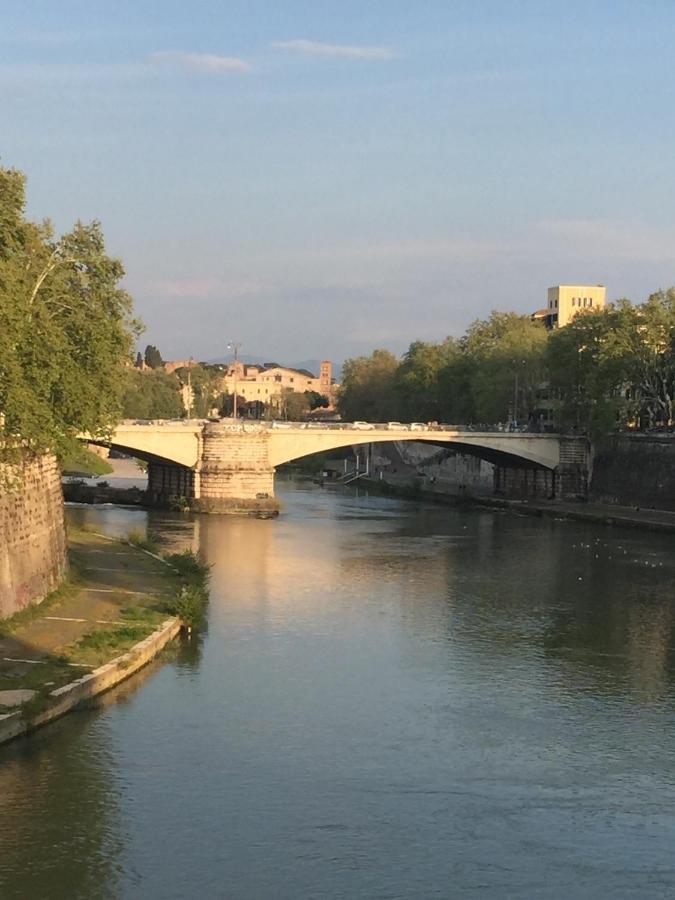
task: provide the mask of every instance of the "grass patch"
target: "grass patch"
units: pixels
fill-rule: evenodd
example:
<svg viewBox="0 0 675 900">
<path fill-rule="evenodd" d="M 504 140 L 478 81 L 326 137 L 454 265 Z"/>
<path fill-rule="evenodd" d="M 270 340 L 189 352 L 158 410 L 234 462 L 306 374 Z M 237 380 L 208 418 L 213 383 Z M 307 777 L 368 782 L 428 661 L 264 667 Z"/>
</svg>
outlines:
<svg viewBox="0 0 675 900">
<path fill-rule="evenodd" d="M 16 670 L 0 673 L 0 690 L 28 689 L 33 690 L 44 690 L 48 692 L 67 683 L 77 677 L 75 668 L 68 665 L 69 659 L 63 656 L 55 656 L 47 658 L 43 664 L 26 666 L 21 667 L 17 664 Z"/>
<path fill-rule="evenodd" d="M 101 628 L 88 633 L 72 646 L 69 654 L 80 663 L 96 667 L 127 651 L 135 644 L 141 641 L 154 631 L 154 625 L 147 623 L 130 623 L 129 625 L 117 626 L 111 629 Z"/>
<path fill-rule="evenodd" d="M 166 561 L 182 579 L 205 586 L 208 581 L 210 574 L 210 568 L 207 564 L 202 562 L 192 550 L 186 550 L 182 552 L 170 554 L 164 557 Z"/>
<path fill-rule="evenodd" d="M 137 548 L 155 554 L 159 553 L 159 546 L 157 541 L 149 535 L 144 535 L 140 530 L 133 530 L 127 533 L 126 539 L 128 543 Z"/>
<path fill-rule="evenodd" d="M 118 617 L 126 622 L 147 624 L 158 626 L 165 618 L 162 607 L 160 603 L 156 603 L 152 606 L 134 607 L 127 607 L 120 610 Z"/>
<path fill-rule="evenodd" d="M 88 476 L 98 476 L 113 473 L 113 468 L 107 460 L 90 451 L 82 445 L 78 445 L 77 447 L 71 448 L 61 461 L 62 472 L 67 475 L 70 474 Z"/>
</svg>

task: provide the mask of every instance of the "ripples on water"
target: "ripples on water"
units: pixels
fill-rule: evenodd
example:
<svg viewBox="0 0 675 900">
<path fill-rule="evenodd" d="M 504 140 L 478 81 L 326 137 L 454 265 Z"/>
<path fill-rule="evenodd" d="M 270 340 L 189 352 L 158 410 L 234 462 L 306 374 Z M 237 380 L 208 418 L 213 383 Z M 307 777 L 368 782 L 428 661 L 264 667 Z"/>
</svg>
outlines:
<svg viewBox="0 0 675 900">
<path fill-rule="evenodd" d="M 148 524 L 169 550 L 194 545 L 213 566 L 209 632 L 119 690 L 98 710 L 82 711 L 0 752 L 0 897 L 185 898 L 668 897 L 674 893 L 675 711 L 673 650 L 675 561 L 671 538 L 637 532 L 447 508 L 288 486 L 283 493 L 284 513 L 278 521 L 176 516 L 115 508 L 72 508 L 69 516 L 117 534 Z"/>
</svg>

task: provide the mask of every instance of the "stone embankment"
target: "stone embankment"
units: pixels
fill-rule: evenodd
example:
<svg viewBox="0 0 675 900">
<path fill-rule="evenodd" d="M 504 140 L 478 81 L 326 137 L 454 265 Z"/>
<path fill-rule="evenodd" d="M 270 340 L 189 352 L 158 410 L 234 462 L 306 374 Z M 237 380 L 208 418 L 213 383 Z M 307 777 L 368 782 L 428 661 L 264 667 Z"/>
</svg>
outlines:
<svg viewBox="0 0 675 900">
<path fill-rule="evenodd" d="M 38 606 L 31 606 L 7 620 L 0 621 L 0 744 L 47 723 L 120 683 L 149 662 L 178 634 L 181 624 L 178 618 L 166 614 L 161 607 L 175 587 L 176 577 L 163 561 L 134 547 L 85 532 L 70 535 L 71 574 L 67 583 Z"/>
<path fill-rule="evenodd" d="M 27 457 L 17 465 L 0 465 L 0 619 L 11 615 L 29 605 L 40 601 L 60 584 L 67 568 L 65 525 L 60 472 L 56 459 L 48 454 L 40 457 Z"/>
<path fill-rule="evenodd" d="M 620 436 L 608 442 L 597 452 L 587 502 L 554 500 L 538 497 L 512 499 L 494 495 L 493 466 L 484 461 L 446 450 L 436 451 L 422 443 L 377 446 L 373 454 L 371 477 L 363 480 L 381 492 L 444 503 L 469 502 L 488 507 L 503 509 L 525 515 L 561 517 L 598 523 L 642 528 L 655 531 L 675 532 L 675 437 L 637 436 Z"/>
</svg>

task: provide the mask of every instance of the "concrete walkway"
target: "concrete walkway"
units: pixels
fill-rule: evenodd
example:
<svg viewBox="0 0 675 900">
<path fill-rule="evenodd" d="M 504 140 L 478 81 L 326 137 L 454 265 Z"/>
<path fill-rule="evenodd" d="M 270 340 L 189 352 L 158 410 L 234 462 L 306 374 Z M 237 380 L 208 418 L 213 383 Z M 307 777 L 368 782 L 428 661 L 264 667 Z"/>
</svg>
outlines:
<svg viewBox="0 0 675 900">
<path fill-rule="evenodd" d="M 525 500 L 508 499 L 487 495 L 468 497 L 451 491 L 451 485 L 440 479 L 432 483 L 425 477 L 420 477 L 418 471 L 424 468 L 409 465 L 396 453 L 391 466 L 383 469 L 383 482 L 395 490 L 408 491 L 415 488 L 419 490 L 420 499 L 451 504 L 459 502 L 466 502 L 490 508 L 506 509 L 523 514 L 537 516 L 563 517 L 581 521 L 640 528 L 654 531 L 675 532 L 675 511 L 662 510 L 603 503 L 542 500 L 537 499 Z M 365 487 L 378 482 L 378 476 L 354 482 Z"/>
<path fill-rule="evenodd" d="M 54 601 L 23 611 L 16 619 L 7 621 L 12 632 L 4 634 L 0 623 L 0 690 L 31 688 L 40 686 L 40 673 L 45 672 L 45 678 L 53 679 L 55 670 L 63 670 L 58 681 L 63 681 L 69 672 L 91 670 L 91 663 L 78 661 L 77 642 L 89 633 L 137 624 L 140 616 L 152 631 L 153 607 L 168 589 L 166 566 L 135 547 L 109 542 L 105 538 L 86 532 L 69 534 L 70 552 L 77 574 L 73 582 L 62 591 Z M 157 621 L 163 617 L 157 612 Z"/>
<path fill-rule="evenodd" d="M 496 508 L 503 508 L 526 514 L 568 518 L 576 520 L 640 528 L 654 531 L 675 532 L 675 511 L 662 510 L 589 502 L 550 501 L 544 500 L 511 500 L 496 498 L 480 498 L 476 502 L 480 505 Z"/>
</svg>

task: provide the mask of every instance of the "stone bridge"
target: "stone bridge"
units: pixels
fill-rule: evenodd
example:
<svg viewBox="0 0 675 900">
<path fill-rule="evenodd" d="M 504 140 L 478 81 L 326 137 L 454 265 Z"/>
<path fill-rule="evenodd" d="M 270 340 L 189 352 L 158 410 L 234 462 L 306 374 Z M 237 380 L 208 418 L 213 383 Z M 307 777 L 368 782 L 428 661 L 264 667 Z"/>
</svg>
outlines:
<svg viewBox="0 0 675 900">
<path fill-rule="evenodd" d="M 317 453 L 344 447 L 383 442 L 421 441 L 483 458 L 495 464 L 495 488 L 508 495 L 510 485 L 529 480 L 540 484 L 547 495 L 561 497 L 585 493 L 588 463 L 588 446 L 585 438 L 515 432 L 478 432 L 452 426 L 367 425 L 363 423 L 263 423 L 227 420 L 219 422 L 158 420 L 153 422 L 121 422 L 108 441 L 94 441 L 148 462 L 148 493 L 153 503 L 164 504 L 183 500 L 193 509 L 206 512 L 275 512 L 278 508 L 274 495 L 274 474 L 277 466 Z"/>
</svg>

